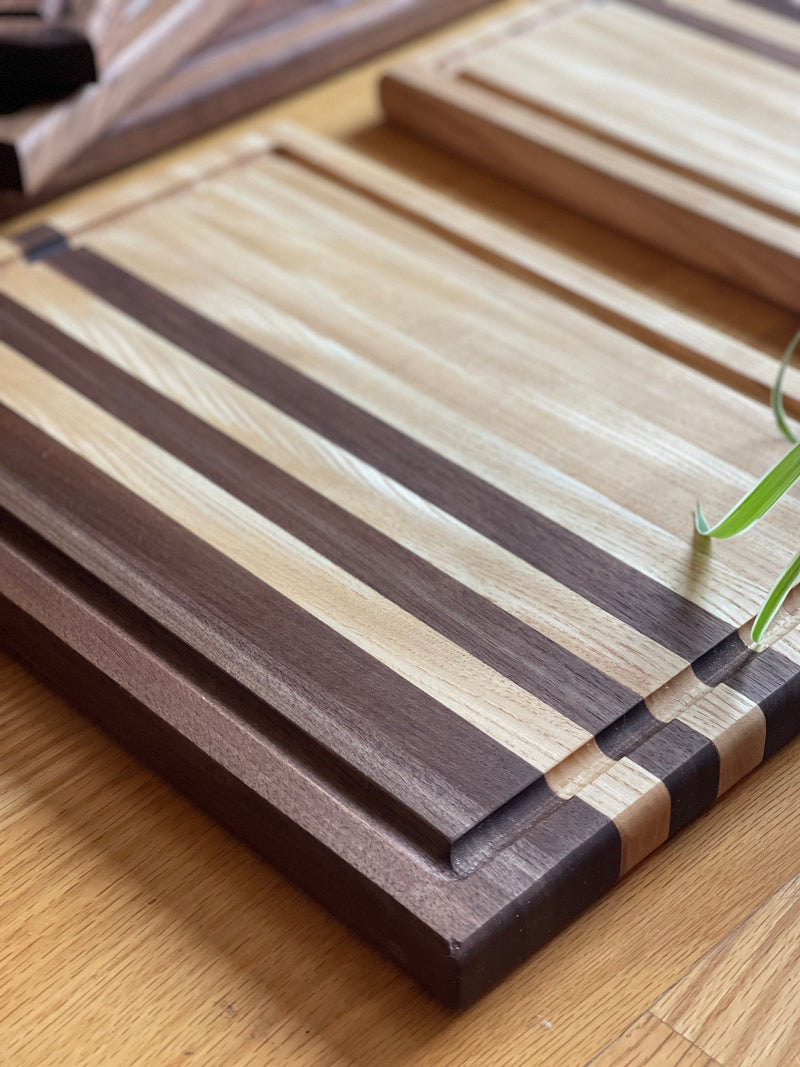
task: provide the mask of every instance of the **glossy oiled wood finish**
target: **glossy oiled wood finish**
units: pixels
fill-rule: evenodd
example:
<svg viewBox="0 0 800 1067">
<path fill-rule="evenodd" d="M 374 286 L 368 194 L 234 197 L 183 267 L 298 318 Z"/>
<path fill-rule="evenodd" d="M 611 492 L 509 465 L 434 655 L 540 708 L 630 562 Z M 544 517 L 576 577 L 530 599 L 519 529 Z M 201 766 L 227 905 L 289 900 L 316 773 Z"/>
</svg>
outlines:
<svg viewBox="0 0 800 1067">
<path fill-rule="evenodd" d="M 4 662 L 0 672 L 0 769 L 3 798 L 0 844 L 6 908 L 0 914 L 9 967 L 1 968 L 4 1050 L 24 1067 L 49 1062 L 84 1067 L 120 1062 L 187 1062 L 314 1064 L 518 1064 L 582 1066 L 621 1034 L 697 961 L 799 868 L 796 804 L 800 775 L 796 741 L 758 768 L 707 813 L 651 856 L 606 897 L 475 1007 L 455 1018 L 421 994 L 416 986 L 174 793 L 13 664 Z M 372 89 L 380 65 L 372 64 L 272 109 L 339 137 L 351 138 L 371 153 L 506 222 L 656 296 L 777 355 L 794 328 L 791 316 L 469 168 L 379 125 Z M 163 161 L 69 197 L 69 221 L 79 228 L 118 210 L 135 194 L 145 199 L 163 187 Z M 186 180 L 199 163 L 196 148 L 170 159 L 173 174 Z M 230 134 L 218 135 L 206 154 L 220 165 L 232 150 Z M 768 1003 L 752 1034 L 754 1044 L 768 1042 L 773 1027 Z M 67 205 L 58 218 L 66 226 Z"/>
<path fill-rule="evenodd" d="M 0 190 L 0 218 L 10 217 L 54 196 L 204 132 L 254 108 L 320 80 L 393 45 L 485 4 L 485 0 L 345 0 L 249 0 L 232 20 L 219 28 L 205 45 L 117 118 L 90 148 L 53 176 L 37 196 Z"/>
<path fill-rule="evenodd" d="M 739 493 L 778 445 L 765 405 L 693 368 L 680 316 L 667 315 L 644 344 L 641 299 L 555 257 L 542 265 L 558 283 L 518 267 L 537 258 L 522 238 L 504 258 L 501 230 L 330 144 L 286 127 L 269 139 L 248 136 L 228 157 L 161 174 L 159 191 L 132 183 L 121 215 L 97 200 L 89 217 L 67 213 L 17 239 L 23 252 L 1 269 L 5 643 L 184 789 L 452 1003 L 467 1004 L 797 731 L 790 707 L 800 676 L 793 601 L 775 632 L 776 646 L 753 656 L 739 637 L 794 538 L 796 506 L 752 535 L 753 544 L 705 557 L 691 546 L 691 502 L 701 493 L 711 510 Z M 697 337 L 714 349 L 711 329 Z"/>
<path fill-rule="evenodd" d="M 394 72 L 383 83 L 383 100 L 389 114 L 404 125 L 501 174 L 791 308 L 800 309 L 797 281 L 800 247 L 797 121 L 800 83 L 800 26 L 779 15 L 730 0 L 631 3 L 606 0 L 600 4 L 556 0 L 535 4 L 498 24 Z"/>
<path fill-rule="evenodd" d="M 242 0 L 151 0 L 143 6 L 139 0 L 128 0 L 122 11 L 114 9 L 116 17 L 104 39 L 109 58 L 97 79 L 66 98 L 53 103 L 35 104 L 0 118 L 0 187 L 27 193 L 35 192 L 65 164 L 93 142 L 125 108 L 207 38 L 221 24 L 230 18 L 241 5 Z"/>
</svg>

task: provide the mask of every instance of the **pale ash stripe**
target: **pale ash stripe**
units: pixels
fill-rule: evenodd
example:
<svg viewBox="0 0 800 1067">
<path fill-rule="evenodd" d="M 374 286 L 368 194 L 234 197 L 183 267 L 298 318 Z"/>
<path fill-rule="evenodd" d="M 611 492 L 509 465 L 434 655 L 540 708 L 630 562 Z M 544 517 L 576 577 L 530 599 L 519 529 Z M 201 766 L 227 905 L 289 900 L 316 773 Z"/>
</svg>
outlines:
<svg viewBox="0 0 800 1067">
<path fill-rule="evenodd" d="M 727 508 L 779 454 L 778 442 L 763 432 L 770 422 L 766 408 L 528 284 L 513 279 L 319 177 L 272 156 L 243 170 L 234 184 L 226 176 L 198 195 L 189 193 L 180 207 L 199 224 L 223 231 L 263 261 L 255 276 L 241 272 L 242 283 L 300 313 L 308 322 L 430 396 L 444 395 L 474 422 L 579 479 L 589 470 L 593 487 L 677 537 L 690 536 L 693 502 L 701 493 L 709 508 Z M 766 575 L 792 540 L 800 508 L 787 501 L 788 523 L 773 522 L 761 538 L 758 567 Z M 731 568 L 758 580 L 750 552 L 738 544 L 724 546 Z M 297 270 L 299 246 L 308 262 L 302 281 L 283 293 L 280 274 Z M 691 441 L 686 439 L 686 397 L 690 395 L 706 416 L 691 423 Z M 364 272 L 379 261 L 391 284 L 377 289 Z M 430 307 L 428 290 L 436 296 L 436 311 L 408 318 L 408 306 Z M 741 447 L 745 429 L 764 445 Z M 324 258 L 313 254 L 314 242 L 332 244 Z M 661 485 L 658 494 L 640 491 L 654 480 Z M 740 457 L 748 469 L 738 469 L 727 459 Z M 252 218 L 259 218 L 266 228 L 253 230 Z M 617 472 L 625 466 L 632 476 L 621 480 Z M 360 276 L 364 285 L 339 280 Z M 300 298 L 313 285 L 313 300 Z M 374 259 L 363 266 L 371 245 Z M 707 475 L 713 457 L 714 479 Z"/>
<path fill-rule="evenodd" d="M 542 281 L 564 291 L 567 302 L 576 297 L 597 306 L 601 320 L 607 314 L 637 330 L 642 327 L 655 336 L 659 352 L 665 340 L 679 351 L 694 352 L 701 361 L 715 362 L 724 370 L 724 381 L 732 374 L 770 390 L 775 378 L 775 358 L 631 287 L 519 229 L 477 214 L 452 199 L 336 143 L 331 142 L 287 120 L 273 124 L 269 132 L 279 142 L 281 158 L 312 172 L 319 181 L 321 171 L 331 187 L 347 190 L 352 198 L 351 182 L 389 211 L 394 208 L 418 221 L 427 232 L 432 228 L 474 248 L 479 259 L 488 254 L 498 259 L 505 267 L 522 268 L 528 275 L 527 291 Z M 721 3 L 730 19 L 733 6 L 737 17 L 773 20 L 786 35 L 786 19 L 733 0 L 706 0 L 706 6 Z M 795 399 L 800 391 L 800 371 L 788 367 L 784 382 L 785 396 Z M 517 288 L 509 283 L 504 292 L 513 298 Z M 696 7 L 700 0 L 687 0 Z M 800 24 L 796 35 L 800 46 Z"/>
<path fill-rule="evenodd" d="M 195 359 L 43 264 L 13 270 L 4 288 L 17 300 L 134 377 L 293 476 L 483 596 L 638 693 L 646 694 L 684 667 L 682 659 L 527 564 L 315 432 L 308 429 L 199 360 Z"/>
<path fill-rule="evenodd" d="M 739 624 L 748 604 L 754 612 L 762 591 L 755 582 L 712 558 L 702 558 L 690 551 L 691 514 L 687 520 L 687 537 L 683 539 L 668 533 L 475 422 L 466 414 L 436 401 L 310 327 L 291 318 L 311 318 L 318 293 L 307 286 L 301 298 L 298 283 L 271 270 L 267 261 L 219 235 L 196 225 L 165 230 L 160 221 L 142 211 L 135 227 L 91 237 L 90 246 L 110 255 L 178 300 L 202 307 L 204 314 L 252 343 L 264 347 L 291 366 L 445 456 L 563 526 L 567 526 L 611 555 L 731 623 Z M 225 262 L 234 259 L 237 263 L 237 281 L 225 276 Z M 387 340 L 404 358 L 403 339 L 394 335 Z M 376 325 L 363 324 L 364 336 L 375 333 Z"/>
<path fill-rule="evenodd" d="M 329 626 L 370 655 L 544 772 L 586 741 L 590 734 L 340 569 L 209 481 L 5 345 L 0 345 L 0 387 L 5 405 Z"/>
<path fill-rule="evenodd" d="M 684 543 L 691 539 L 693 502 L 701 495 L 710 511 L 727 509 L 778 456 L 780 444 L 763 431 L 770 421 L 765 408 L 530 286 L 525 286 L 439 242 L 426 245 L 424 260 L 417 250 L 400 246 L 402 220 L 393 220 L 398 239 L 378 245 L 400 307 L 426 301 L 426 285 L 436 295 L 437 312 L 405 327 L 385 299 L 376 315 L 369 284 L 361 285 L 359 309 L 348 308 L 347 322 L 341 309 L 354 285 L 337 288 L 338 279 L 357 272 L 370 236 L 348 215 L 342 232 L 342 191 L 299 169 L 279 182 L 271 172 L 282 162 L 269 159 L 243 171 L 235 186 L 224 178 L 200 197 L 190 194 L 181 205 L 196 224 L 211 226 L 224 210 L 226 233 L 265 262 L 253 278 L 243 272 L 243 284 L 290 308 L 315 327 L 430 397 L 442 397 L 471 422 L 572 477 L 589 480 L 593 488 L 622 508 L 635 512 Z M 758 609 L 759 585 L 780 563 L 781 554 L 789 552 L 800 507 L 787 501 L 787 521 L 771 515 L 768 531 L 756 530 L 757 560 L 743 542 L 724 545 L 730 585 L 753 613 Z M 297 296 L 313 283 L 308 277 L 283 292 L 277 271 L 293 271 L 304 242 L 315 288 L 305 307 Z M 314 232 L 327 224 L 335 261 L 323 271 L 311 251 Z M 268 256 L 254 241 L 242 218 L 260 217 L 270 233 Z M 757 450 L 749 443 L 744 458 L 749 470 L 737 469 L 726 457 L 740 457 L 745 428 L 766 444 Z M 686 440 L 686 395 L 707 415 L 691 424 L 692 441 Z M 453 325 L 432 333 L 430 319 Z M 247 211 L 236 214 L 234 204 L 243 198 Z M 660 485 L 659 493 L 648 492 L 654 481 Z M 614 401 L 607 394 L 612 381 Z"/>
<path fill-rule="evenodd" d="M 671 812 L 671 799 L 668 789 L 663 781 L 624 756 L 577 793 L 581 800 L 614 821 L 619 831 L 622 847 L 620 875 L 624 874 L 658 847 L 669 835 Z"/>
<path fill-rule="evenodd" d="M 723 683 L 707 691 L 703 697 L 681 714 L 677 718 L 713 743 L 719 754 L 720 765 L 718 795 L 722 794 L 762 761 L 766 736 L 766 719 L 760 706 Z"/>
<path fill-rule="evenodd" d="M 775 650 L 794 662 L 800 665 L 800 629 L 793 629 L 774 645 Z"/>
</svg>

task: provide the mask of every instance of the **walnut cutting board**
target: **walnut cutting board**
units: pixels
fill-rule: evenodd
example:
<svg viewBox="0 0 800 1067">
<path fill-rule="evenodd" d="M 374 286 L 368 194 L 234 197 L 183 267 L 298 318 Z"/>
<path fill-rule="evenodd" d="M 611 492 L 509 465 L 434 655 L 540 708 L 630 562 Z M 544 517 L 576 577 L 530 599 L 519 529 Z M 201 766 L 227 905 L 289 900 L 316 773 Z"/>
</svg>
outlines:
<svg viewBox="0 0 800 1067">
<path fill-rule="evenodd" d="M 800 307 L 800 22 L 737 0 L 546 0 L 390 73 L 383 83 L 383 103 L 390 116 L 411 129 L 495 171 L 794 310 Z"/>
<path fill-rule="evenodd" d="M 753 656 L 740 638 L 775 573 L 795 547 L 798 504 L 792 500 L 744 540 L 704 550 L 692 538 L 692 507 L 698 495 L 715 516 L 783 451 L 761 396 L 766 357 L 351 153 L 285 126 L 113 188 L 0 248 L 0 597 L 0 642 L 452 1005 L 471 1002 L 797 731 L 800 641 L 787 614 L 771 647 Z"/>
</svg>

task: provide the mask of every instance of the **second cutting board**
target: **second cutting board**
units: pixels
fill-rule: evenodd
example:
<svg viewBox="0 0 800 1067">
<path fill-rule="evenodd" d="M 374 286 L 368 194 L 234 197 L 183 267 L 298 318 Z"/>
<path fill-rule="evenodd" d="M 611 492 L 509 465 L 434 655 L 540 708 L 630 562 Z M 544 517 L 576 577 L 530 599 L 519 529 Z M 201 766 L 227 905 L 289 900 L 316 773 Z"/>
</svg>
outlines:
<svg viewBox="0 0 800 1067">
<path fill-rule="evenodd" d="M 733 0 L 647 0 L 646 5 L 610 0 L 558 0 L 530 5 L 515 15 L 390 73 L 382 88 L 385 110 L 399 122 L 502 175 L 797 311 L 800 305 L 800 22 Z"/>
</svg>

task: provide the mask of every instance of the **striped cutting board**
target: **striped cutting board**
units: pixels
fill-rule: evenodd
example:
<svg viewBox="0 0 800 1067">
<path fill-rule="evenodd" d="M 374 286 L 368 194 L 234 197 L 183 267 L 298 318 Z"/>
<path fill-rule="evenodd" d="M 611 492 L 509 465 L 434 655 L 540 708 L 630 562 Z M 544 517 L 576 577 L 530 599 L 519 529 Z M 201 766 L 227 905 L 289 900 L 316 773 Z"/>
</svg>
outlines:
<svg viewBox="0 0 800 1067">
<path fill-rule="evenodd" d="M 598 273 L 333 145 L 286 126 L 108 189 L 0 249 L 0 641 L 451 1004 L 470 1002 L 797 731 L 800 643 L 788 611 L 774 631 L 775 645 L 753 656 L 740 637 L 774 574 L 795 548 L 798 506 L 793 500 L 743 540 L 706 549 L 692 541 L 692 508 L 698 495 L 716 516 L 783 450 L 762 400 L 773 361 Z"/>
<path fill-rule="evenodd" d="M 486 25 L 464 39 L 439 47 L 389 74 L 383 84 L 383 103 L 390 116 L 409 128 L 514 181 L 796 311 L 800 311 L 800 25 L 800 8 L 791 0 L 756 5 L 735 0 L 536 0 L 511 16 Z"/>
</svg>

